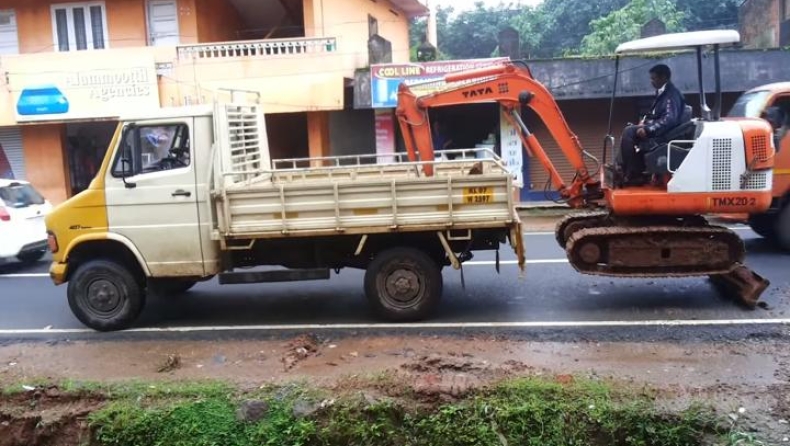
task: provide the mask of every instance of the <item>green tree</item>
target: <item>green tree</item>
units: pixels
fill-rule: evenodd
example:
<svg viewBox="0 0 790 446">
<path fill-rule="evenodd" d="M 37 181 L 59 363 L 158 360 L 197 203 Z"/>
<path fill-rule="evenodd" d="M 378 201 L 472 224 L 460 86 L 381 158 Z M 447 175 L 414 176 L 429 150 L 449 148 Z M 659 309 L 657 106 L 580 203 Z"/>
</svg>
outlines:
<svg viewBox="0 0 790 446">
<path fill-rule="evenodd" d="M 537 58 L 558 57 L 568 53 L 577 53 L 583 38 L 592 32 L 591 22 L 625 6 L 629 0 L 545 0 L 534 13 L 542 15 L 539 41 L 541 45 L 531 52 L 531 56 Z"/>
<path fill-rule="evenodd" d="M 665 23 L 667 32 L 677 32 L 685 30 L 684 21 L 686 14 L 677 10 L 675 0 L 631 0 L 627 5 L 603 17 L 593 20 L 590 24 L 593 32 L 582 39 L 580 53 L 589 56 L 599 56 L 612 54 L 618 45 L 623 42 L 639 38 L 642 26 L 649 21 L 655 18 L 659 18 Z"/>
</svg>

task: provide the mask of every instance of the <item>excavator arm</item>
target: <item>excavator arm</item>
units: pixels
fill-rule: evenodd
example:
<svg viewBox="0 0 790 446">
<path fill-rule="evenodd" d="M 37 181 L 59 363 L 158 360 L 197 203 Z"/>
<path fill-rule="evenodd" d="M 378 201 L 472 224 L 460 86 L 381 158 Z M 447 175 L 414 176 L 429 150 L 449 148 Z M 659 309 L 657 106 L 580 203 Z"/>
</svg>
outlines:
<svg viewBox="0 0 790 446">
<path fill-rule="evenodd" d="M 448 75 L 444 78 L 447 84 L 458 82 L 465 83 L 460 86 L 421 97 L 417 97 L 406 84 L 402 83 L 399 87 L 396 113 L 410 160 L 428 162 L 434 161 L 433 143 L 428 114 L 430 108 L 485 102 L 497 102 L 505 112 L 506 119 L 516 128 L 528 155 L 536 157 L 549 174 L 553 186 L 571 207 L 581 207 L 589 204 L 588 197 L 599 198 L 600 182 L 591 176 L 584 161 L 582 148 L 577 136 L 573 133 L 550 92 L 539 82 L 532 77 L 528 68 L 507 63 L 503 65 Z M 560 175 L 536 137 L 528 129 L 521 118 L 521 109 L 525 106 L 529 107 L 541 118 L 564 155 L 577 172 L 569 186 Z M 433 176 L 433 165 L 429 163 L 422 167 L 427 176 Z"/>
</svg>

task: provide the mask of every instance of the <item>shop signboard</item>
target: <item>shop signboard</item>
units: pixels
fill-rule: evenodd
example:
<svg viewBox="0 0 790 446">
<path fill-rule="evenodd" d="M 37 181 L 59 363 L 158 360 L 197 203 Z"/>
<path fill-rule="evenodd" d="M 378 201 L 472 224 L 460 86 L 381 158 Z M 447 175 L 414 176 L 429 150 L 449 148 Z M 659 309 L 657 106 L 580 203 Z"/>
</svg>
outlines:
<svg viewBox="0 0 790 446">
<path fill-rule="evenodd" d="M 512 125 L 507 119 L 504 111 L 500 111 L 500 127 L 501 157 L 503 162 L 509 171 L 514 177 L 514 181 L 517 187 L 523 187 L 523 158 L 524 150 L 522 142 L 518 135 L 517 128 Z"/>
<path fill-rule="evenodd" d="M 375 131 L 376 145 L 377 163 L 387 163 L 395 161 L 394 155 L 395 151 L 395 124 L 392 110 L 375 110 Z"/>
<path fill-rule="evenodd" d="M 498 58 L 461 60 L 399 64 L 377 64 L 371 66 L 371 92 L 373 108 L 395 108 L 397 104 L 397 93 L 399 85 L 403 82 L 410 86 L 413 92 L 420 97 L 448 87 L 443 81 L 444 76 L 450 73 L 493 66 L 509 60 L 509 58 Z"/>
<path fill-rule="evenodd" d="M 49 54 L 45 59 L 34 54 L 4 59 L 4 67 L 8 67 L 10 85 L 15 116 L 18 123 L 38 121 L 63 121 L 81 119 L 117 117 L 121 114 L 140 112 L 144 113 L 159 108 L 159 92 L 154 57 L 150 52 L 137 52 L 128 54 L 120 49 L 100 56 L 91 51 Z"/>
</svg>

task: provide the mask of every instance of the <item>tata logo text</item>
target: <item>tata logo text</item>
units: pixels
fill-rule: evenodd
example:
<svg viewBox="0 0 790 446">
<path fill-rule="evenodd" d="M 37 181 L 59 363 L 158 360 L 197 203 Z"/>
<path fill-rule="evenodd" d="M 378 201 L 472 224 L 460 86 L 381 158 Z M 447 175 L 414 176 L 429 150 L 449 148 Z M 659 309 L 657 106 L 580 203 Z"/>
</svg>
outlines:
<svg viewBox="0 0 790 446">
<path fill-rule="evenodd" d="M 489 95 L 489 94 L 493 94 L 493 90 L 489 87 L 481 87 L 467 90 L 462 92 L 463 98 L 471 98 Z"/>
</svg>

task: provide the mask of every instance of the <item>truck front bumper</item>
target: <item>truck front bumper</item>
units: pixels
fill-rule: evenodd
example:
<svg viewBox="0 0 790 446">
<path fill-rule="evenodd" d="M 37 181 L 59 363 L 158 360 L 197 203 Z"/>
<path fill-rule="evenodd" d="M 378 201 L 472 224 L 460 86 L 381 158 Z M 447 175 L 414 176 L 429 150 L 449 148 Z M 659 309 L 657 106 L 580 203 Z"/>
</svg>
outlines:
<svg viewBox="0 0 790 446">
<path fill-rule="evenodd" d="M 68 267 L 67 263 L 52 262 L 50 266 L 49 273 L 51 279 L 55 285 L 60 285 L 66 282 Z"/>
</svg>

